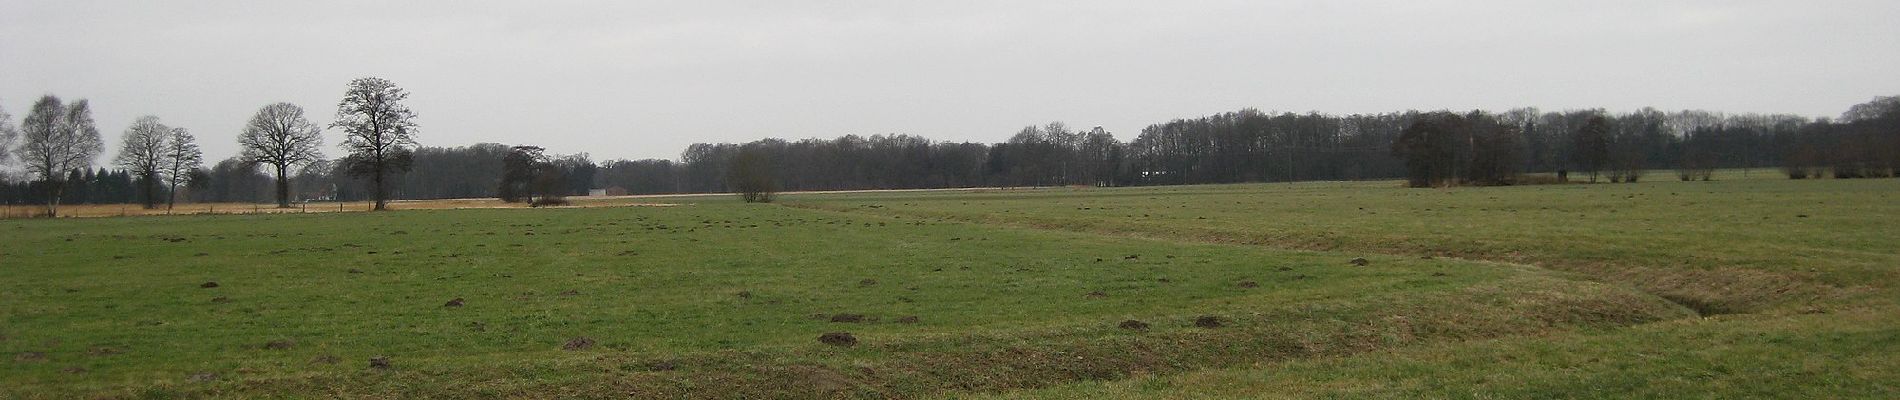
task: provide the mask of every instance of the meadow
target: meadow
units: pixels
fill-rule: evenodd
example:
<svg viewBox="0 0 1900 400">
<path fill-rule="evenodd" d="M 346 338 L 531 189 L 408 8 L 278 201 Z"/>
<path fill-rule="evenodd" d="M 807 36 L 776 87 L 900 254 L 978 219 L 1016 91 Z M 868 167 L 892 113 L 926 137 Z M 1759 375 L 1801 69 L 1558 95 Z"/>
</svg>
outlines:
<svg viewBox="0 0 1900 400">
<path fill-rule="evenodd" d="M 775 204 L 744 204 L 724 196 L 624 199 L 590 208 L 410 210 L 361 213 L 160 216 L 0 221 L 0 352 L 0 398 L 345 397 L 628 397 L 1389 398 L 1895 397 L 1900 379 L 1900 304 L 1894 304 L 1900 230 L 1896 180 L 1788 180 L 1722 174 L 1716 181 L 1405 190 L 1392 182 L 1331 182 L 1127 188 L 1071 188 L 788 195 Z"/>
</svg>

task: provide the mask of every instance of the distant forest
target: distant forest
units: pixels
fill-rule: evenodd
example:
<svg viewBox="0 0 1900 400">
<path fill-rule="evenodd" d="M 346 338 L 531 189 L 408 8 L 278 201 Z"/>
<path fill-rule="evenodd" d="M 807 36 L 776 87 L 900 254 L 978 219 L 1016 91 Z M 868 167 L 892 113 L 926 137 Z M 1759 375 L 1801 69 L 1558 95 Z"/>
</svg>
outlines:
<svg viewBox="0 0 1900 400">
<path fill-rule="evenodd" d="M 1634 181 L 1646 171 L 1677 170 L 1669 179 L 1707 179 L 1706 171 L 1719 168 L 1771 169 L 1794 178 L 1890 177 L 1900 165 L 1900 97 L 1881 97 L 1832 118 L 1645 109 L 1616 115 L 1599 109 L 1547 112 L 1526 108 L 1497 113 L 1405 112 L 1348 115 L 1271 113 L 1248 109 L 1149 125 L 1127 142 L 1100 128 L 1082 129 L 1058 122 L 1026 127 L 999 143 L 949 142 L 902 134 L 793 140 L 766 139 L 745 143 L 700 143 L 686 147 L 678 160 L 592 160 L 585 154 L 546 157 L 559 190 L 575 196 L 606 188 L 612 194 L 710 193 L 731 191 L 733 160 L 744 157 L 763 163 L 778 191 L 1087 185 L 1112 186 L 1335 180 L 1406 179 L 1415 186 L 1470 184 L 1516 184 L 1521 173 L 1565 173 L 1572 180 Z M 414 149 L 409 171 L 394 176 L 390 196 L 401 199 L 496 198 L 505 172 L 504 159 L 514 146 L 485 143 L 459 147 L 421 147 Z M 262 167 L 235 157 L 192 171 L 188 184 L 177 189 L 181 202 L 270 202 L 275 181 Z M 364 181 L 352 178 L 342 162 L 314 161 L 297 167 L 289 182 L 298 200 L 362 200 L 371 196 Z M 137 175 L 122 170 L 88 168 L 67 173 L 64 204 L 138 203 Z M 38 204 L 46 200 L 37 183 L 16 180 L 0 185 L 0 204 Z"/>
</svg>

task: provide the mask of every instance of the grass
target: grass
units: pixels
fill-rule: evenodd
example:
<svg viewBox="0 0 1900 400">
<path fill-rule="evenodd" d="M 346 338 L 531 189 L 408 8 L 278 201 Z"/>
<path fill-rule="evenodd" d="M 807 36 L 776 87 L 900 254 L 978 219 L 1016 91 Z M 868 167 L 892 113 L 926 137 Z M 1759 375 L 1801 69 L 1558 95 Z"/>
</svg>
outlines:
<svg viewBox="0 0 1900 400">
<path fill-rule="evenodd" d="M 0 270 L 0 397 L 933 397 L 940 396 L 1093 398 L 1114 397 L 1893 397 L 1900 367 L 1888 354 L 1900 340 L 1893 294 L 1896 226 L 1891 180 L 1789 181 L 1720 176 L 1717 181 L 1456 189 L 1403 189 L 1389 182 L 787 195 L 781 205 L 746 205 L 721 197 L 666 198 L 674 207 L 424 210 L 371 213 L 187 216 L 1 221 Z M 833 347 L 816 340 L 826 332 L 850 332 L 857 346 Z M 592 348 L 563 349 L 578 336 L 593 340 Z M 830 322 L 836 314 L 863 314 L 862 322 Z M 1147 323 L 1145 331 L 1118 328 L 1125 319 Z M 1204 315 L 1223 322 L 1217 329 L 1195 326 Z M 368 367 L 375 356 L 388 357 L 391 369 Z"/>
<path fill-rule="evenodd" d="M 1645 288 L 1712 313 L 1750 312 L 1845 295 L 1842 288 L 1863 286 L 1885 290 L 1900 280 L 1893 266 L 1900 263 L 1892 238 L 1900 236 L 1900 217 L 1892 208 L 1900 193 L 1894 180 L 1835 180 L 1735 179 L 1710 182 L 1655 181 L 1646 183 L 1437 189 L 1401 189 L 1389 182 L 1348 182 L 1063 190 L 1020 190 L 968 195 L 859 195 L 802 199 L 801 206 L 1083 232 L 1289 248 L 1446 256 L 1536 264 Z"/>
<path fill-rule="evenodd" d="M 1077 383 L 1051 388 L 980 397 L 1003 398 L 1488 398 L 1893 398 L 1900 390 L 1900 361 L 1890 355 L 1900 342 L 1893 328 L 1900 322 L 1890 310 L 1759 318 L 1727 317 L 1677 320 L 1606 332 L 1580 333 L 1426 345 L 1347 357 L 1303 359 L 1244 368 L 1202 370 L 1170 376 L 1150 376 L 1118 381 Z"/>
</svg>

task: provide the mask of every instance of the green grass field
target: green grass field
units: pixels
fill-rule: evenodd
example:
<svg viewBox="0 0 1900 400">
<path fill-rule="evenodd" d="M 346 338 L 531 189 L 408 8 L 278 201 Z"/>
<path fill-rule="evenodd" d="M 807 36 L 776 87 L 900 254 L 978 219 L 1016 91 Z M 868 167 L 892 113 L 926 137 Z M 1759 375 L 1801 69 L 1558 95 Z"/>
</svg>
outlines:
<svg viewBox="0 0 1900 400">
<path fill-rule="evenodd" d="M 0 352 L 0 398 L 349 397 L 879 397 L 1176 398 L 1445 397 L 1474 398 L 1783 397 L 1900 397 L 1900 304 L 1895 304 L 1900 258 L 1900 180 L 1787 180 L 1723 175 L 1717 181 L 1410 190 L 1382 182 L 789 195 L 774 205 L 741 204 L 725 197 L 664 199 L 682 206 L 551 209 L 431 210 L 315 215 L 239 215 L 0 221 Z M 819 336 L 838 331 L 856 338 L 853 347 L 820 343 Z"/>
</svg>

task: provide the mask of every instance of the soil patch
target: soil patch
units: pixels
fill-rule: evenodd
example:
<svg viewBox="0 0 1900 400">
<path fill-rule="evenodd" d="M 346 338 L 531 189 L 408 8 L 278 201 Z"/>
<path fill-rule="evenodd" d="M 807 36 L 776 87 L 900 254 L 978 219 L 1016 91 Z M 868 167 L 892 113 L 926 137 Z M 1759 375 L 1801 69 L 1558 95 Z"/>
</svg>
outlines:
<svg viewBox="0 0 1900 400">
<path fill-rule="evenodd" d="M 849 347 L 857 345 L 858 341 L 853 335 L 847 332 L 829 332 L 821 335 L 818 339 L 819 342 L 830 345 L 844 347 Z"/>
<path fill-rule="evenodd" d="M 1195 319 L 1194 326 L 1202 328 L 1218 328 L 1223 326 L 1224 321 L 1221 317 L 1215 316 L 1201 316 Z"/>
<path fill-rule="evenodd" d="M 596 345 L 596 340 L 583 336 L 578 337 L 575 337 L 566 342 L 562 347 L 565 350 L 575 351 L 580 350 L 584 350 L 592 348 Z"/>
<path fill-rule="evenodd" d="M 1136 320 L 1124 320 L 1118 326 L 1122 329 L 1144 331 L 1149 328 L 1149 324 Z"/>
</svg>

